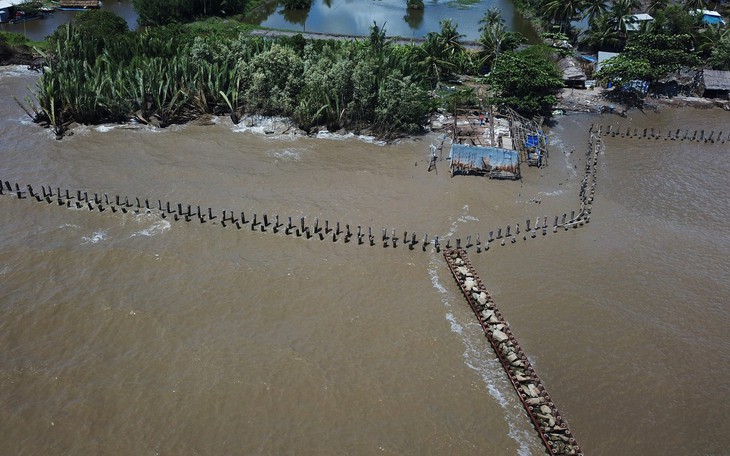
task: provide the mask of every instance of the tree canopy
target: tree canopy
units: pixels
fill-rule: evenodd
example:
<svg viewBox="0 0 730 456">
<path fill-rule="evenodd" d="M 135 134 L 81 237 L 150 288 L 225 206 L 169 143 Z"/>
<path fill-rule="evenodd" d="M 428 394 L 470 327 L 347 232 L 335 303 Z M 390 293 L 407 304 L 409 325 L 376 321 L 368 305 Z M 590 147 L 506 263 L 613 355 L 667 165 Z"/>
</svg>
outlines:
<svg viewBox="0 0 730 456">
<path fill-rule="evenodd" d="M 530 116 L 537 114 L 548 114 L 551 108 L 556 102 L 556 93 L 563 85 L 561 74 L 555 64 L 550 58 L 550 50 L 543 46 L 533 46 L 524 50 L 513 52 L 506 52 L 499 55 L 492 71 L 486 78 L 495 93 L 493 101 L 497 104 L 510 105 L 523 115 Z"/>
<path fill-rule="evenodd" d="M 99 9 L 97 10 L 88 10 L 77 13 L 73 19 L 73 23 L 77 31 L 83 35 L 94 39 L 113 38 L 128 31 L 128 26 L 126 20 L 114 13 L 108 10 Z"/>
</svg>

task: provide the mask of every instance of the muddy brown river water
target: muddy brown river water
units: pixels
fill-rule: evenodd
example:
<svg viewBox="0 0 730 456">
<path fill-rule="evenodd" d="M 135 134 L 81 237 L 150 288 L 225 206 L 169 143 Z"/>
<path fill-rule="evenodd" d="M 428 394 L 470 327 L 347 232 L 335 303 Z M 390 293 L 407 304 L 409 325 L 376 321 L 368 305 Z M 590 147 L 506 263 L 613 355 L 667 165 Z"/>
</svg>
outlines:
<svg viewBox="0 0 730 456">
<path fill-rule="evenodd" d="M 439 254 L 429 250 L 360 245 L 165 220 L 157 216 L 74 210 L 1 196 L 0 211 L 0 455 L 153 455 L 230 454 L 541 455 L 545 452 L 501 368 Z M 585 452 L 591 455 L 730 455 L 730 239 L 727 230 L 730 213 L 730 145 L 609 138 L 599 161 L 597 191 L 590 223 L 581 228 L 500 245 L 470 257 Z M 729 130 L 727 111 L 673 110 L 620 117 L 563 116 L 550 131 L 551 155 L 547 169 L 523 169 L 522 181 L 492 181 L 475 177 L 450 178 L 444 161 L 436 172 L 427 173 L 428 145 L 434 136 L 385 146 L 366 138 L 297 138 L 268 136 L 219 120 L 216 125 L 176 127 L 161 131 L 117 126 L 83 127 L 62 141 L 27 120 L 9 95 L 23 96 L 36 77 L 20 68 L 0 69 L 0 180 L 65 188 L 312 219 L 457 237 L 474 235 L 540 216 L 552 216 L 576 209 L 588 128 L 594 122 L 651 127 Z"/>
</svg>

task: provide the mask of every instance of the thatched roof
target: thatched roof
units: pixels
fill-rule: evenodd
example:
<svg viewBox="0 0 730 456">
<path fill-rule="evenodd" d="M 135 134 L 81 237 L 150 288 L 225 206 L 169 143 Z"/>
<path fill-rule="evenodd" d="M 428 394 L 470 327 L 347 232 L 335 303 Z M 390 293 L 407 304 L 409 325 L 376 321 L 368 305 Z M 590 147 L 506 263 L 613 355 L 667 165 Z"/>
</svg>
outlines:
<svg viewBox="0 0 730 456">
<path fill-rule="evenodd" d="M 703 70 L 703 79 L 705 90 L 711 90 L 730 91 L 730 71 L 710 70 Z"/>
<path fill-rule="evenodd" d="M 60 0 L 59 6 L 63 8 L 97 8 L 101 5 L 99 0 Z"/>
<path fill-rule="evenodd" d="M 563 74 L 563 80 L 568 81 L 585 81 L 587 78 L 585 73 L 580 65 L 574 58 L 570 57 L 566 57 L 558 61 L 558 66 Z"/>
</svg>

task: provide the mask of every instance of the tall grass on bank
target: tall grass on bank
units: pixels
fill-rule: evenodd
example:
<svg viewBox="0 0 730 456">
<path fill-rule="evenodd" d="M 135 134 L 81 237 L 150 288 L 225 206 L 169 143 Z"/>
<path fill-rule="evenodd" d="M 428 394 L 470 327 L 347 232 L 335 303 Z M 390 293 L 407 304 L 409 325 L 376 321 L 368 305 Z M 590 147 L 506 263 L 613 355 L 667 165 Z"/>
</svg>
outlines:
<svg viewBox="0 0 730 456">
<path fill-rule="evenodd" d="M 203 114 L 229 115 L 236 123 L 244 113 L 291 116 L 305 131 L 323 124 L 329 128 L 370 129 L 383 136 L 418 132 L 430 108 L 426 80 L 415 48 L 410 46 L 372 46 L 365 42 L 319 42 L 305 43 L 300 39 L 265 40 L 241 34 L 233 39 L 216 35 L 197 37 L 181 26 L 151 28 L 140 32 L 130 32 L 112 39 L 91 38 L 68 26 L 65 32 L 56 36 L 53 49 L 45 58 L 44 68 L 33 94 L 36 100 L 26 99 L 28 107 L 37 122 L 48 124 L 60 137 L 71 122 L 90 124 L 136 120 L 162 127 L 191 120 Z"/>
</svg>

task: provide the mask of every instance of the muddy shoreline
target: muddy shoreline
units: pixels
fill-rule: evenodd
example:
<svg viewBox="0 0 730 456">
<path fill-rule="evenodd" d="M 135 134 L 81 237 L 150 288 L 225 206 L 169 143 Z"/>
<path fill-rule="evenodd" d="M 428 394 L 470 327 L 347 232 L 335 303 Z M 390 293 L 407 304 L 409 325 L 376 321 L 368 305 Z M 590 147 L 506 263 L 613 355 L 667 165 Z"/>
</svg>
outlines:
<svg viewBox="0 0 730 456">
<path fill-rule="evenodd" d="M 38 69 L 42 64 L 43 60 L 41 56 L 35 53 L 30 49 L 20 49 L 8 46 L 0 46 L 0 66 L 4 66 L 23 65 L 27 66 L 31 69 Z"/>
<path fill-rule="evenodd" d="M 639 108 L 630 108 L 624 105 L 612 101 L 605 98 L 603 89 L 576 89 L 564 88 L 558 96 L 558 101 L 554 109 L 568 113 L 596 113 L 617 114 L 623 116 Z M 672 97 L 655 97 L 650 95 L 645 98 L 643 110 L 651 110 L 656 111 L 662 108 L 685 108 L 708 109 L 719 108 L 725 110 L 730 110 L 730 101 L 727 100 L 680 96 Z"/>
</svg>

